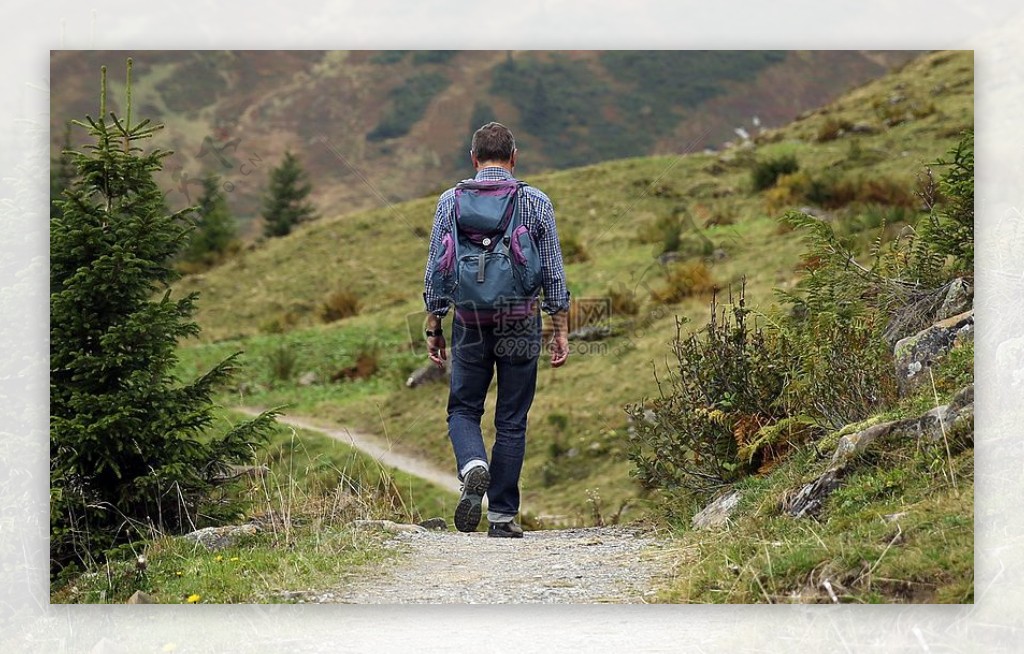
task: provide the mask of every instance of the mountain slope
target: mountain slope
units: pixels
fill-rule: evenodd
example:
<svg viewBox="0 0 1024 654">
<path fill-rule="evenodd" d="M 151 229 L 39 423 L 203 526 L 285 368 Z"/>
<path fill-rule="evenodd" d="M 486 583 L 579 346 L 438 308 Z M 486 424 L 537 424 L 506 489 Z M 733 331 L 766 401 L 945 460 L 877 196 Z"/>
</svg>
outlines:
<svg viewBox="0 0 1024 654">
<path fill-rule="evenodd" d="M 643 52 L 353 51 L 212 51 L 54 52 L 51 56 L 51 129 L 54 153 L 60 148 L 64 122 L 97 112 L 96 85 L 100 64 L 109 66 L 110 107 L 117 108 L 123 95 L 124 58 L 134 57 L 136 114 L 167 125 L 160 144 L 174 150 L 161 180 L 173 209 L 195 201 L 203 174 L 221 174 L 232 211 L 251 230 L 267 175 L 288 148 L 296 152 L 310 172 L 320 214 L 329 215 L 411 199 L 465 174 L 470 126 L 493 118 L 508 123 L 519 136 L 523 152 L 521 169 L 524 174 L 615 158 L 701 149 L 734 137 L 733 130 L 758 116 L 764 126 L 777 126 L 912 57 L 910 52 Z"/>
</svg>

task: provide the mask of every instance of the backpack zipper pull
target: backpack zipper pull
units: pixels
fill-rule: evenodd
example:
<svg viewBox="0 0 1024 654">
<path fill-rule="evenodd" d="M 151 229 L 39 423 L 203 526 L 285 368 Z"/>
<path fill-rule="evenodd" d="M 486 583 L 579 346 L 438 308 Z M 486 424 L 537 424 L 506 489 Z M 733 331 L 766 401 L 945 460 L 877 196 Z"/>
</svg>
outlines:
<svg viewBox="0 0 1024 654">
<path fill-rule="evenodd" d="M 477 282 L 482 284 L 485 280 L 485 261 L 486 263 L 485 255 L 482 253 L 478 255 L 478 265 Z"/>
</svg>

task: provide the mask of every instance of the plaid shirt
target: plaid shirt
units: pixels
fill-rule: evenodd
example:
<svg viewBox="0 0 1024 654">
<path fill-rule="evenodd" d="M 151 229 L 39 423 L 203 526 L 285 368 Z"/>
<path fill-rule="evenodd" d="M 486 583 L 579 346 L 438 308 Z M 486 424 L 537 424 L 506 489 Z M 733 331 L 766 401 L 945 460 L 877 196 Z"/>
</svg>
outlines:
<svg viewBox="0 0 1024 654">
<path fill-rule="evenodd" d="M 542 308 L 551 315 L 569 308 L 569 293 L 566 283 L 562 255 L 551 201 L 543 192 L 531 186 L 525 186 L 522 191 L 527 203 L 523 221 L 537 245 L 542 265 L 542 286 L 544 293 Z M 442 238 L 451 231 L 455 205 L 454 187 L 444 192 L 439 198 L 431 235 L 424 282 L 424 300 L 427 311 L 440 316 L 446 315 L 450 307 L 448 300 L 437 295 L 431 285 L 430 265 L 442 247 Z M 512 175 L 502 167 L 485 167 L 477 172 L 476 180 L 502 180 L 511 179 Z"/>
</svg>

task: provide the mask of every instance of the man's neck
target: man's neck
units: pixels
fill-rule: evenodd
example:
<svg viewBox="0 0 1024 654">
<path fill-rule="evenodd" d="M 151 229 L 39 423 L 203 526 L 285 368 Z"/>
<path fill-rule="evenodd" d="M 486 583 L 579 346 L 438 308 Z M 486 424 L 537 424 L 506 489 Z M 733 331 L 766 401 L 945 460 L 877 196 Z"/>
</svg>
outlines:
<svg viewBox="0 0 1024 654">
<path fill-rule="evenodd" d="M 477 164 L 476 169 L 477 172 L 485 168 L 492 167 L 498 167 L 503 169 L 510 173 L 514 172 L 511 162 L 490 161 L 488 162 L 484 162 Z"/>
</svg>

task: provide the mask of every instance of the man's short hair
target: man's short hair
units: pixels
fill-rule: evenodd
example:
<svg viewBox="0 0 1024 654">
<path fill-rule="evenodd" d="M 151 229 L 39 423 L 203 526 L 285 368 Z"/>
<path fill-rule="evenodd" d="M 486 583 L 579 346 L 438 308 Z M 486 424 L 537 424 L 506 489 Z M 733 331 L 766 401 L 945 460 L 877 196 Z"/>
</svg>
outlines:
<svg viewBox="0 0 1024 654">
<path fill-rule="evenodd" d="M 511 130 L 499 122 L 490 122 L 477 129 L 473 136 L 471 146 L 471 151 L 478 161 L 483 162 L 493 161 L 506 162 L 511 160 L 515 147 L 515 141 Z"/>
</svg>

